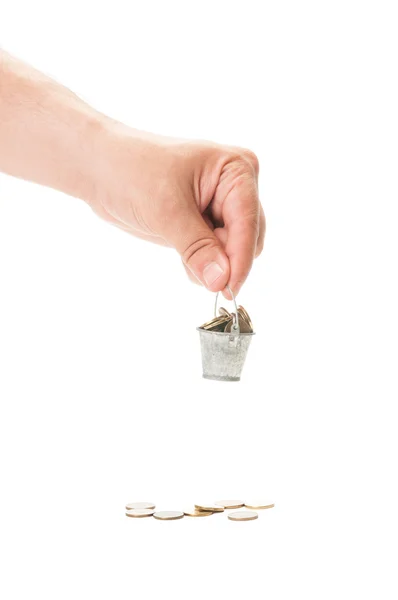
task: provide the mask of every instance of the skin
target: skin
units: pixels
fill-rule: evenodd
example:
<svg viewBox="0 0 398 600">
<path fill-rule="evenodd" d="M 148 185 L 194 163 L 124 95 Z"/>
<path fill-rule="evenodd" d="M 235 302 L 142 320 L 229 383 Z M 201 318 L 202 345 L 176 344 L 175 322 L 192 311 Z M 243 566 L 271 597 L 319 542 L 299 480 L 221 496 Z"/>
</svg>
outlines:
<svg viewBox="0 0 398 600">
<path fill-rule="evenodd" d="M 264 249 L 265 219 L 258 195 L 258 160 L 254 153 L 246 149 L 220 145 L 205 141 L 191 141 L 164 137 L 130 128 L 100 113 L 86 104 L 69 90 L 37 71 L 0 50 L 0 171 L 56 189 L 86 201 L 97 215 L 121 229 L 139 238 L 176 249 L 191 280 L 204 285 L 213 292 L 223 291 L 227 298 L 226 284 L 237 294 L 249 274 L 254 259 Z"/>
</svg>

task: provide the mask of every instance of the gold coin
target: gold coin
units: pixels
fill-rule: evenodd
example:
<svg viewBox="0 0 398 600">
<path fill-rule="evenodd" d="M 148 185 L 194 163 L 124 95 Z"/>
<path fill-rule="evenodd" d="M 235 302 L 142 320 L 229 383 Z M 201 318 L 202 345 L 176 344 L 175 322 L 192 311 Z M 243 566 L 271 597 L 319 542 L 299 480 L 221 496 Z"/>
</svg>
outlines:
<svg viewBox="0 0 398 600">
<path fill-rule="evenodd" d="M 214 504 L 224 507 L 224 509 L 235 509 L 240 508 L 244 506 L 244 502 L 243 502 L 239 500 L 219 500 L 221 501 L 216 501 L 216 503 Z"/>
<path fill-rule="evenodd" d="M 215 512 L 222 512 L 224 511 L 224 507 L 213 503 L 203 503 L 201 504 L 195 504 L 195 508 L 200 511 Z"/>
<path fill-rule="evenodd" d="M 126 511 L 126 516 L 134 518 L 139 518 L 152 516 L 154 514 L 154 510 L 152 509 L 132 509 Z"/>
<path fill-rule="evenodd" d="M 224 307 L 220 307 L 219 310 L 220 317 L 221 316 L 231 317 L 231 313 L 226 309 Z"/>
<path fill-rule="evenodd" d="M 235 521 L 245 521 L 254 520 L 258 518 L 258 513 L 257 513 L 253 511 L 249 511 L 243 510 L 245 511 L 239 511 L 228 514 L 228 519 Z"/>
<path fill-rule="evenodd" d="M 226 318 L 225 316 L 218 316 L 200 326 L 200 328 L 208 330 L 211 329 L 216 326 Z"/>
<path fill-rule="evenodd" d="M 274 503 L 260 502 L 251 502 L 249 503 L 245 503 L 245 507 L 252 509 L 258 510 L 262 509 L 266 509 L 274 507 L 275 505 Z"/>
<path fill-rule="evenodd" d="M 223 331 L 225 326 L 229 321 L 232 317 L 229 315 L 227 316 L 219 316 L 214 318 L 210 321 L 202 325 L 200 328 L 210 331 Z"/>
<path fill-rule="evenodd" d="M 231 321 L 232 317 L 225 317 L 208 330 L 213 331 L 224 332 L 224 330 L 227 324 Z"/>
<path fill-rule="evenodd" d="M 139 509 L 155 509 L 155 504 L 148 502 L 134 502 L 126 505 L 126 510 Z"/>
<path fill-rule="evenodd" d="M 200 328 L 205 329 L 212 326 L 214 322 L 220 319 L 220 317 L 215 317 L 217 318 L 214 318 L 210 321 L 206 322 L 200 326 Z"/>
<path fill-rule="evenodd" d="M 239 314 L 239 325 L 240 333 L 252 333 L 253 331 L 252 329 L 245 319 L 243 319 Z M 224 329 L 225 332 L 227 333 L 231 332 L 233 325 L 233 319 L 231 319 L 226 325 Z"/>
<path fill-rule="evenodd" d="M 208 511 L 200 510 L 194 507 L 186 510 L 184 510 L 184 515 L 192 517 L 196 517 L 211 516 L 213 513 L 213 511 Z"/>
<path fill-rule="evenodd" d="M 238 312 L 243 319 L 246 320 L 252 331 L 254 330 L 252 321 L 251 320 L 248 313 L 247 312 L 242 306 L 238 306 Z"/>
<path fill-rule="evenodd" d="M 155 512 L 153 515 L 155 519 L 162 520 L 175 520 L 180 519 L 184 517 L 184 513 L 180 511 L 158 511 L 160 512 Z"/>
</svg>

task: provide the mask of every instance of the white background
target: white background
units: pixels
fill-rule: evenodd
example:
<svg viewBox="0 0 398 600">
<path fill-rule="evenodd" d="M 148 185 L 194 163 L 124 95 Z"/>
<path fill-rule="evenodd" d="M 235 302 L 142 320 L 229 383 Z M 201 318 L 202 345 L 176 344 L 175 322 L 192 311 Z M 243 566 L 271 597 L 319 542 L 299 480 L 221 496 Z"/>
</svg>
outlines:
<svg viewBox="0 0 398 600">
<path fill-rule="evenodd" d="M 202 381 L 197 326 L 212 316 L 213 295 L 187 282 L 177 254 L 134 239 L 98 220 L 82 202 L 32 184 L 0 177 L 0 596 L 5 599 L 186 599 L 397 598 L 397 358 L 398 156 L 397 27 L 396 2 L 289 2 L 89 1 L 1 0 L 0 44 L 65 84 L 102 111 L 139 128 L 169 135 L 206 138 L 251 148 L 258 154 L 261 166 L 260 190 L 268 222 L 265 250 L 238 298 L 251 314 L 256 330 L 241 384 Z M 277 506 L 250 523 L 231 523 L 224 515 L 171 522 L 126 519 L 123 504 L 133 500 L 154 500 L 159 508 L 179 509 L 199 499 L 269 497 Z"/>
</svg>

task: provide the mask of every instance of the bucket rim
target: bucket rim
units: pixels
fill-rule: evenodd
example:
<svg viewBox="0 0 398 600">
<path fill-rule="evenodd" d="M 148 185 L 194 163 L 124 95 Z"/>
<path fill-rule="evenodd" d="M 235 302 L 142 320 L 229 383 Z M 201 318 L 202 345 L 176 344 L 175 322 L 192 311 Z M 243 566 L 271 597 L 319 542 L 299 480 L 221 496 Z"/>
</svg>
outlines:
<svg viewBox="0 0 398 600">
<path fill-rule="evenodd" d="M 251 336 L 255 335 L 255 332 L 249 332 L 245 333 L 239 332 L 241 333 L 225 332 L 220 332 L 203 329 L 202 327 L 197 327 L 196 330 L 203 333 L 215 335 L 220 336 L 236 336 L 240 337 L 247 336 Z"/>
</svg>

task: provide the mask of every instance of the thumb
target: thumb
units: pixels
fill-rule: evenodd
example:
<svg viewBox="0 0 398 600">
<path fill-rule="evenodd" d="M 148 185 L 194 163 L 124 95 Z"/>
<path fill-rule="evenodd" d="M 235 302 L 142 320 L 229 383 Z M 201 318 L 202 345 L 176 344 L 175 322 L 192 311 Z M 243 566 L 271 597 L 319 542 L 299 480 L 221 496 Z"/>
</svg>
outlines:
<svg viewBox="0 0 398 600">
<path fill-rule="evenodd" d="M 189 207 L 185 206 L 174 213 L 174 218 L 169 220 L 169 225 L 167 235 L 167 241 L 171 243 L 180 254 L 184 264 L 207 289 L 214 292 L 222 291 L 227 285 L 230 275 L 230 269 L 229 260 L 219 240 L 204 220 L 195 201 Z"/>
</svg>

